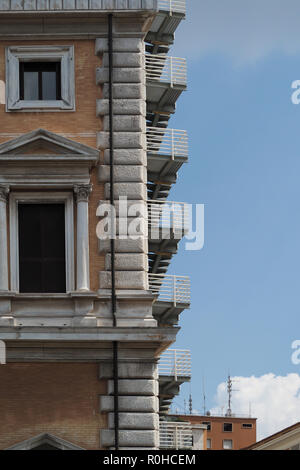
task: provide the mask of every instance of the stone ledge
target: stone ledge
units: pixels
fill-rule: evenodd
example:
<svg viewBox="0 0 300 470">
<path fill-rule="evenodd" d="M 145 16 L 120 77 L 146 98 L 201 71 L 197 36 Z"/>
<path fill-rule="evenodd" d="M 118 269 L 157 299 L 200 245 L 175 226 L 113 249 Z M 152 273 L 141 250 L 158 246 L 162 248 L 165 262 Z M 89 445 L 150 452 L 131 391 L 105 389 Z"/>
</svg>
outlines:
<svg viewBox="0 0 300 470">
<path fill-rule="evenodd" d="M 117 184 L 117 182 L 132 182 L 147 183 L 147 174 L 146 167 L 139 165 L 114 165 L 114 180 Z M 103 165 L 99 167 L 99 173 L 98 171 L 99 176 L 98 181 L 105 183 L 110 181 L 110 172 L 111 170 L 109 165 Z"/>
<path fill-rule="evenodd" d="M 146 104 L 145 100 L 139 99 L 113 99 L 113 109 L 115 115 L 139 115 L 146 116 Z M 97 116 L 103 116 L 109 114 L 109 100 L 105 99 L 98 99 L 96 102 L 96 112 Z"/>
<path fill-rule="evenodd" d="M 124 396 L 129 395 L 129 396 L 138 394 L 145 396 L 158 396 L 158 383 L 156 380 L 138 379 L 123 379 L 118 381 L 119 394 Z M 108 394 L 113 396 L 114 390 L 114 381 L 109 379 L 108 386 Z"/>
<path fill-rule="evenodd" d="M 147 446 L 152 447 L 158 447 L 159 434 L 158 431 L 152 430 L 119 430 L 119 442 L 121 446 L 127 446 L 142 447 Z M 107 430 L 103 429 L 105 430 L 101 430 L 101 445 L 105 447 L 109 447 L 114 445 L 114 430 Z"/>
<path fill-rule="evenodd" d="M 157 397 L 151 396 L 147 397 L 135 396 L 119 396 L 119 408 L 120 412 L 124 411 L 129 412 L 134 412 L 157 413 L 159 410 L 159 401 Z M 114 408 L 114 396 L 100 396 L 100 411 L 105 412 L 113 412 Z"/>
<path fill-rule="evenodd" d="M 158 374 L 157 365 L 154 361 L 148 362 L 143 361 L 139 362 L 133 361 L 129 363 L 124 362 L 119 363 L 118 370 L 118 375 L 120 379 L 128 378 L 135 379 L 158 379 Z M 109 379 L 113 378 L 113 367 L 112 363 L 102 363 L 99 368 L 99 379 Z"/>
<path fill-rule="evenodd" d="M 128 413 L 122 412 L 124 413 L 119 413 L 119 428 L 128 430 L 132 429 L 139 430 L 159 430 L 159 418 L 158 414 L 152 413 Z M 108 424 L 110 429 L 114 429 L 114 414 L 109 412 L 108 417 Z"/>
<path fill-rule="evenodd" d="M 54 11 L 59 12 L 82 11 L 90 11 L 94 12 L 100 10 L 146 10 L 157 11 L 157 0 L 1 0 L 0 5 L 0 12 L 11 12 L 13 13 L 22 11 L 27 12 L 50 12 Z"/>
<path fill-rule="evenodd" d="M 139 38 L 114 38 L 113 45 L 114 52 L 135 52 L 137 53 L 145 51 L 145 45 L 144 41 Z M 95 55 L 103 55 L 104 52 L 108 52 L 108 42 L 107 38 L 97 38 L 95 45 Z"/>
<path fill-rule="evenodd" d="M 143 83 L 145 80 L 145 73 L 144 69 L 140 68 L 113 68 L 113 79 L 114 83 Z M 103 67 L 96 69 L 96 84 L 99 85 L 109 82 L 109 72 L 108 68 Z"/>
</svg>

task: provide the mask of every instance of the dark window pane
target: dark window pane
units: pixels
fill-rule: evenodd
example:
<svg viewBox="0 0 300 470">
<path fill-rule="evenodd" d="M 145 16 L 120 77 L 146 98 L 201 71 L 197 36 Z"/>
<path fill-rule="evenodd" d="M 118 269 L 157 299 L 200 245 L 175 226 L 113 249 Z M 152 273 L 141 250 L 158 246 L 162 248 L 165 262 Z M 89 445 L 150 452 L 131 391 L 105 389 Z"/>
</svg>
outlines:
<svg viewBox="0 0 300 470">
<path fill-rule="evenodd" d="M 19 204 L 19 244 L 20 292 L 35 293 L 43 292 L 54 293 L 59 293 L 66 292 L 65 244 L 65 208 L 64 204 Z"/>
<path fill-rule="evenodd" d="M 28 71 L 24 72 L 24 100 L 38 100 L 39 98 L 39 77 L 38 72 L 31 71 Z"/>
<path fill-rule="evenodd" d="M 42 72 L 42 99 L 45 100 L 56 100 L 57 92 L 57 75 L 56 71 L 46 71 Z"/>
</svg>

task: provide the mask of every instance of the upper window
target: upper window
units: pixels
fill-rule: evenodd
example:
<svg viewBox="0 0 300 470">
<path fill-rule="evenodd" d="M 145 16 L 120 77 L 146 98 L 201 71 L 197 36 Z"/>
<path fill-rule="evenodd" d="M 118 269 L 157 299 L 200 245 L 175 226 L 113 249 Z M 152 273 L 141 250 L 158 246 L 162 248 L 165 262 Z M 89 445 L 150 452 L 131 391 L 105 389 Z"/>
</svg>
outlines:
<svg viewBox="0 0 300 470">
<path fill-rule="evenodd" d="M 75 110 L 74 60 L 74 55 L 73 46 L 11 46 L 6 49 L 6 105 L 7 111 L 28 111 L 32 110 L 36 111 L 55 110 Z"/>
<path fill-rule="evenodd" d="M 20 100 L 61 100 L 61 62 L 20 62 Z"/>
<path fill-rule="evenodd" d="M 223 431 L 226 432 L 232 432 L 233 425 L 231 424 L 233 423 L 223 423 Z"/>
<path fill-rule="evenodd" d="M 253 427 L 252 423 L 243 423 L 242 426 L 242 428 L 248 429 L 252 429 Z"/>
</svg>

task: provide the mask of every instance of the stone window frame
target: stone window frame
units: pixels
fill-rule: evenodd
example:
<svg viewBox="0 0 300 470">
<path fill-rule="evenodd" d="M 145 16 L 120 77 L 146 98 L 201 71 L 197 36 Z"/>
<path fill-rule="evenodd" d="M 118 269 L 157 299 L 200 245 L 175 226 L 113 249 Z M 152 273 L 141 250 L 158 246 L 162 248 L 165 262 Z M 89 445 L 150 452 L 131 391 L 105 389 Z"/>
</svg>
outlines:
<svg viewBox="0 0 300 470">
<path fill-rule="evenodd" d="M 11 290 L 19 294 L 19 244 L 18 221 L 18 203 L 65 203 L 65 231 L 66 253 L 66 292 L 67 294 L 75 290 L 75 277 L 74 236 L 74 201 L 73 192 L 63 192 L 11 192 L 9 196 L 9 209 L 10 231 L 10 260 L 11 282 Z"/>
<path fill-rule="evenodd" d="M 75 83 L 74 60 L 74 45 L 58 46 L 45 45 L 43 46 L 6 46 L 6 112 L 51 111 L 75 111 Z M 61 100 L 42 100 L 36 101 L 20 100 L 20 80 L 19 65 L 21 61 L 61 61 Z"/>
</svg>

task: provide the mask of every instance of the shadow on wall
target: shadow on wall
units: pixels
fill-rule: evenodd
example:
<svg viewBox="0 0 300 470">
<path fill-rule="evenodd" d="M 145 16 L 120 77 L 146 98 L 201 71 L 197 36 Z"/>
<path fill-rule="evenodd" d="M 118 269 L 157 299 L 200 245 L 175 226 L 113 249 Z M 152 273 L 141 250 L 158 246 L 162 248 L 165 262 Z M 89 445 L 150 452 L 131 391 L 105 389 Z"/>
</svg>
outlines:
<svg viewBox="0 0 300 470">
<path fill-rule="evenodd" d="M 1 80 L 0 81 L 0 104 L 5 104 L 5 82 Z"/>
</svg>

